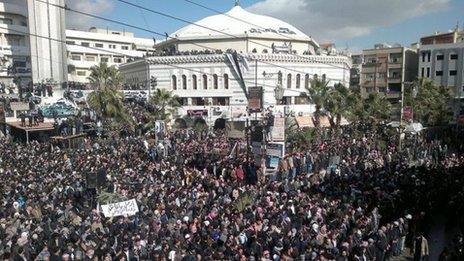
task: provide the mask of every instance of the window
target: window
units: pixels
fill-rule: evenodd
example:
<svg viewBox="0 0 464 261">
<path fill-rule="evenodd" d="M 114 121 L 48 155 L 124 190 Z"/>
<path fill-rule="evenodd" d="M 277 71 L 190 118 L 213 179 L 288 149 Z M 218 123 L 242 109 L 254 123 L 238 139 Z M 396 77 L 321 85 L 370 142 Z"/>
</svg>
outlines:
<svg viewBox="0 0 464 261">
<path fill-rule="evenodd" d="M 78 71 L 76 72 L 78 76 L 86 76 L 86 71 Z"/>
<path fill-rule="evenodd" d="M 225 74 L 223 75 L 224 79 L 224 89 L 229 89 L 229 78 L 228 74 Z"/>
<path fill-rule="evenodd" d="M 113 59 L 114 63 L 122 63 L 123 61 L 124 60 L 120 57 L 116 57 Z"/>
<path fill-rule="evenodd" d="M 187 76 L 186 75 L 182 75 L 182 86 L 185 91 L 187 88 Z"/>
<path fill-rule="evenodd" d="M 310 84 L 310 76 L 311 75 L 307 74 L 305 76 L 305 88 L 309 88 Z"/>
<path fill-rule="evenodd" d="M 300 87 L 301 81 L 300 76 L 301 78 L 300 74 L 297 74 L 296 77 L 296 88 L 299 89 Z"/>
<path fill-rule="evenodd" d="M 422 62 L 425 62 L 426 61 L 426 57 L 425 59 L 426 55 L 426 52 L 422 52 Z"/>
<path fill-rule="evenodd" d="M 444 60 L 444 55 L 442 54 L 436 56 L 437 61 L 442 60 Z"/>
<path fill-rule="evenodd" d="M 121 49 L 123 50 L 127 50 L 130 48 L 127 46 L 121 46 Z"/>
<path fill-rule="evenodd" d="M 287 76 L 287 88 L 290 89 L 291 89 L 292 83 L 292 76 L 293 75 L 289 74 Z"/>
<path fill-rule="evenodd" d="M 192 84 L 193 90 L 197 90 L 197 77 L 196 75 L 192 75 Z"/>
<path fill-rule="evenodd" d="M 109 47 L 111 49 L 116 49 L 116 45 L 114 45 L 110 44 Z"/>
<path fill-rule="evenodd" d="M 443 76 L 443 71 L 436 71 L 436 76 Z"/>
<path fill-rule="evenodd" d="M 88 47 L 91 45 L 87 42 L 81 42 L 81 46 Z"/>
<path fill-rule="evenodd" d="M 100 61 L 104 63 L 108 63 L 109 62 L 109 58 L 107 57 L 101 57 Z"/>
<path fill-rule="evenodd" d="M 450 60 L 457 60 L 458 58 L 458 54 L 451 54 L 450 56 Z"/>
<path fill-rule="evenodd" d="M 71 45 L 75 45 L 75 42 L 73 41 L 66 41 L 66 44 Z"/>
<path fill-rule="evenodd" d="M 172 75 L 172 81 L 171 85 L 172 83 L 172 88 L 173 90 L 177 90 L 177 77 L 174 75 Z"/>
<path fill-rule="evenodd" d="M 77 61 L 81 61 L 81 56 L 79 55 L 71 55 L 71 60 Z"/>
<path fill-rule="evenodd" d="M 213 87 L 214 89 L 218 89 L 218 78 L 217 74 L 214 74 L 213 77 Z"/>
<path fill-rule="evenodd" d="M 207 75 L 205 74 L 203 74 L 202 78 L 203 76 L 203 89 L 206 89 L 204 90 L 208 89 Z"/>
<path fill-rule="evenodd" d="M 427 55 L 428 59 L 427 60 L 429 63 L 431 60 L 431 52 L 428 52 Z"/>
<path fill-rule="evenodd" d="M 95 47 L 99 48 L 103 48 L 104 46 L 104 45 L 100 43 L 96 43 L 95 46 Z"/>
<path fill-rule="evenodd" d="M 425 76 L 424 71 L 425 73 L 425 69 L 423 66 L 421 69 L 421 77 L 424 77 Z"/>
<path fill-rule="evenodd" d="M 94 62 L 96 61 L 96 56 L 86 56 L 85 59 L 85 61 Z"/>
<path fill-rule="evenodd" d="M 430 76 L 430 67 L 427 67 L 427 78 L 431 77 Z"/>
<path fill-rule="evenodd" d="M 449 73 L 450 76 L 456 76 L 457 74 L 457 70 L 450 70 Z"/>
</svg>

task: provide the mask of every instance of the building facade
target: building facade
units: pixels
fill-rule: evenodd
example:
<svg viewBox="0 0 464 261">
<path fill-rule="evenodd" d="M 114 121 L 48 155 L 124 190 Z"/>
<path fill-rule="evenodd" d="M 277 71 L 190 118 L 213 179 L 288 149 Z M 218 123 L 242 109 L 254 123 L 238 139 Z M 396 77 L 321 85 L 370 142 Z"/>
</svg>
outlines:
<svg viewBox="0 0 464 261">
<path fill-rule="evenodd" d="M 351 66 L 350 77 L 350 88 L 353 89 L 359 90 L 360 89 L 362 65 L 364 60 L 363 57 L 362 53 L 356 53 L 351 55 L 352 67 Z"/>
<path fill-rule="evenodd" d="M 464 110 L 464 31 L 456 31 L 443 34 L 437 34 L 421 38 L 421 43 L 419 53 L 419 65 L 418 78 L 430 78 L 438 85 L 448 88 L 451 94 L 454 98 L 453 104 L 456 114 Z"/>
<path fill-rule="evenodd" d="M 363 97 L 367 97 L 370 93 L 377 92 L 386 95 L 389 100 L 393 103 L 397 103 L 401 97 L 401 93 L 405 85 L 415 80 L 417 76 L 417 52 L 416 50 L 404 47 L 394 47 L 379 45 L 374 49 L 363 50 L 362 55 L 364 59 L 361 70 L 361 79 L 360 81 L 361 93 Z"/>
<path fill-rule="evenodd" d="M 171 35 L 171 39 L 156 46 L 159 55 L 119 66 L 128 83 L 149 82 L 152 77 L 157 79 L 157 88 L 170 90 L 179 97 L 183 106 L 178 116 L 202 116 L 207 122 L 212 123 L 217 119 L 238 119 L 245 116 L 248 103 L 247 96 L 250 87 L 263 86 L 263 108 L 271 108 L 278 113 L 308 114 L 314 112 L 314 107 L 308 103 L 307 99 L 300 96 L 310 87 L 310 80 L 316 75 L 326 75 L 331 85 L 338 83 L 349 84 L 351 61 L 348 56 L 320 54 L 319 45 L 311 38 L 289 24 L 273 18 L 253 14 L 246 11 L 239 6 L 235 7 L 225 15 L 218 15 L 206 18 L 196 23 L 202 26 L 187 26 Z M 277 101 L 275 93 L 277 85 L 285 89 L 282 101 Z"/>
<path fill-rule="evenodd" d="M 141 58 L 146 56 L 147 52 L 154 52 L 154 43 L 153 39 L 136 38 L 133 33 L 124 31 L 116 31 L 105 29 L 100 29 L 92 27 L 89 31 L 66 30 L 67 55 L 68 59 L 67 62 L 69 66 L 69 73 L 68 78 L 70 82 L 88 83 L 87 77 L 90 75 L 90 68 L 102 62 L 107 63 L 108 65 L 117 67 L 122 64 L 130 62 L 137 58 Z"/>
<path fill-rule="evenodd" d="M 15 79 L 24 85 L 31 81 L 35 82 L 50 81 L 60 84 L 67 81 L 66 47 L 65 44 L 65 14 L 64 9 L 56 6 L 57 5 L 64 6 L 64 0 L 50 0 L 46 3 L 32 0 L 1 0 L 0 5 L 0 80 L 5 84 L 11 84 Z"/>
</svg>

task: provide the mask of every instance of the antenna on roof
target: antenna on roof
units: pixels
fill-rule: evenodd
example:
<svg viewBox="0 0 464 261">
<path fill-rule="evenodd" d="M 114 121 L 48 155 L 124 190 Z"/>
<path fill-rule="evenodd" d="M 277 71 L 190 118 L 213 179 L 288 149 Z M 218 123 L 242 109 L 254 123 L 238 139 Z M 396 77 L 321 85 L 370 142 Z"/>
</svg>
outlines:
<svg viewBox="0 0 464 261">
<path fill-rule="evenodd" d="M 235 0 L 235 6 L 240 6 L 240 0 Z"/>
</svg>

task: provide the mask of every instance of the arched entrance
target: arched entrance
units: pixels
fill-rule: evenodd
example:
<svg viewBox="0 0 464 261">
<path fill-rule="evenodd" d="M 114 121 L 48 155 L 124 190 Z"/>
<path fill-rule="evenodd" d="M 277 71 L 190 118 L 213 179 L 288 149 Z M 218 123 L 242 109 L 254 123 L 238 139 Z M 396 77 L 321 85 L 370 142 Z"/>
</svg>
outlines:
<svg viewBox="0 0 464 261">
<path fill-rule="evenodd" d="M 224 130 L 226 127 L 226 120 L 222 118 L 219 118 L 218 120 L 217 118 L 214 124 L 214 130 Z"/>
</svg>

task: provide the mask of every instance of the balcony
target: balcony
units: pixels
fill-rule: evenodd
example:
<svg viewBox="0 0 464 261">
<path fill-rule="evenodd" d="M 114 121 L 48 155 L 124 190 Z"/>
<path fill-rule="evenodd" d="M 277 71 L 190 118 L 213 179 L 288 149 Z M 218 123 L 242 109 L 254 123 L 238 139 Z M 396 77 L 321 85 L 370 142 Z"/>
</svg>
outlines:
<svg viewBox="0 0 464 261">
<path fill-rule="evenodd" d="M 0 2 L 0 10 L 2 10 L 7 13 L 11 13 L 19 15 L 26 17 L 28 16 L 28 11 L 26 6 L 24 5 L 10 3 Z"/>
<path fill-rule="evenodd" d="M 14 55 L 17 56 L 30 56 L 30 54 L 29 47 L 25 46 L 16 46 L 4 45 L 0 45 L 0 53 L 4 55 L 10 56 Z"/>
<path fill-rule="evenodd" d="M 390 64 L 401 64 L 403 63 L 403 59 L 401 58 L 390 58 L 389 61 Z"/>
</svg>

